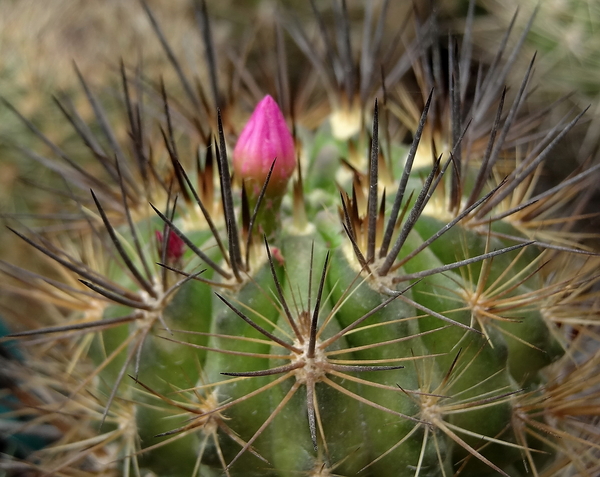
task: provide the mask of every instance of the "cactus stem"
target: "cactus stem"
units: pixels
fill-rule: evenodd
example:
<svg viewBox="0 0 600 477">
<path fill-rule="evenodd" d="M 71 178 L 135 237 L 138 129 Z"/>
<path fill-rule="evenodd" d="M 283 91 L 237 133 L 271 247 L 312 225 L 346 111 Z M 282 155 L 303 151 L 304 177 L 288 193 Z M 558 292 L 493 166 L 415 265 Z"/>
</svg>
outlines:
<svg viewBox="0 0 600 477">
<path fill-rule="evenodd" d="M 459 413 L 469 412 L 497 405 L 506 401 L 522 391 L 512 391 L 501 393 L 499 389 L 488 395 L 484 394 L 478 397 L 470 397 L 460 401 L 456 400 L 461 393 L 452 393 L 452 387 L 459 382 L 461 378 L 474 361 L 475 357 L 482 351 L 481 347 L 473 358 L 459 369 L 458 366 L 462 350 L 457 353 L 448 370 L 436 388 L 432 389 L 431 375 L 430 371 L 425 374 L 418 373 L 421 390 L 431 389 L 431 392 L 421 392 L 414 397 L 407 393 L 412 400 L 419 405 L 421 410 L 418 415 L 425 429 L 423 449 L 431 431 L 434 438 L 436 430 L 442 432 L 474 457 L 480 460 L 500 474 L 509 477 L 506 473 L 457 435 L 457 432 L 489 443 L 493 443 L 522 450 L 527 449 L 521 445 L 476 433 L 469 431 L 444 420 L 443 416 Z M 496 372 L 466 391 L 471 391 L 494 377 Z M 399 444 L 395 444 L 392 448 L 378 458 L 382 458 Z M 441 463 L 442 457 L 436 445 L 438 455 Z M 417 364 L 415 360 L 415 366 L 418 370 Z M 443 403 L 449 400 L 447 404 Z"/>
<path fill-rule="evenodd" d="M 164 336 L 160 336 L 161 339 L 177 344 L 185 345 L 200 350 L 204 350 L 231 355 L 263 358 L 284 359 L 292 359 L 292 355 L 284 355 L 264 354 L 249 352 L 237 351 L 226 349 L 219 349 L 212 347 L 194 344 L 179 340 L 174 339 Z M 236 341 L 245 341 L 262 343 L 266 343 L 261 340 L 249 339 L 236 336 L 216 334 L 192 333 L 204 336 L 208 336 L 229 339 Z M 179 333 L 184 331 L 178 330 Z M 220 374 L 226 374 L 225 372 Z"/>
<path fill-rule="evenodd" d="M 424 422 L 417 418 L 392 410 L 365 398 L 352 392 L 326 377 L 322 377 L 322 382 L 328 385 L 339 392 L 352 398 L 353 399 L 376 409 L 404 419 L 418 423 Z"/>
<path fill-rule="evenodd" d="M 364 360 L 353 362 L 336 362 L 329 359 L 328 347 L 401 295 L 392 296 L 335 335 L 322 342 L 318 339 L 319 334 L 340 305 L 336 305 L 319 330 L 318 324 L 325 281 L 328 272 L 329 254 L 326 255 L 322 269 L 314 305 L 308 300 L 308 309 L 299 313 L 297 324 L 292 316 L 275 273 L 273 261 L 267 241 L 264 239 L 271 271 L 275 285 L 288 320 L 293 323 L 292 328 L 298 335 L 291 345 L 256 323 L 220 294 L 215 294 L 230 310 L 273 343 L 287 350 L 291 354 L 278 357 L 290 360 L 288 364 L 262 370 L 235 372 L 221 372 L 222 375 L 250 379 L 259 377 L 281 375 L 273 381 L 240 397 L 215 408 L 210 412 L 221 412 L 266 390 L 290 378 L 294 378 L 294 382 L 286 394 L 226 468 L 230 468 L 264 431 L 280 412 L 300 387 L 305 387 L 308 423 L 313 447 L 318 450 L 318 433 L 325 443 L 322 426 L 318 412 L 316 387 L 319 383 L 323 383 L 354 399 L 380 410 L 405 419 L 420 422 L 420 420 L 395 411 L 353 393 L 329 379 L 327 374 L 359 382 L 347 373 L 385 371 L 401 369 L 401 365 L 380 365 L 379 362 L 390 363 L 397 359 L 381 360 Z M 221 348 L 212 348 L 162 337 L 165 340 L 215 352 L 234 355 L 263 356 L 258 353 L 249 353 Z M 312 263 L 311 263 L 308 284 L 310 299 L 312 278 Z M 377 387 L 382 385 L 365 380 L 359 380 L 362 384 Z M 233 340 L 243 339 L 236 336 L 224 336 Z M 314 244 L 311 248 L 311 262 L 313 262 Z M 435 329 L 417 336 L 425 335 L 441 329 Z M 263 355 L 271 359 L 279 358 L 274 355 Z M 411 336 L 401 338 L 405 340 L 415 337 Z M 219 383 L 210 385 L 216 389 Z M 379 346 L 372 343 L 369 348 Z M 386 342 L 381 346 L 394 343 Z M 336 350 L 331 354 L 340 354 Z"/>
<path fill-rule="evenodd" d="M 229 307 L 235 313 L 247 323 L 268 338 L 283 347 L 297 354 L 303 353 L 301 349 L 290 345 L 284 341 L 263 328 L 259 325 L 255 323 L 243 313 L 234 306 L 226 299 L 222 296 L 217 293 L 214 294 Z"/>
<path fill-rule="evenodd" d="M 382 454 L 361 469 L 360 469 L 358 473 L 362 472 L 375 464 L 406 442 L 421 428 L 416 424 L 404 437 L 397 442 L 391 447 Z M 425 434 L 423 439 L 423 443 L 421 451 L 419 457 L 419 461 L 416 467 L 414 477 L 418 477 L 420 472 L 420 467 L 422 463 L 422 458 L 426 444 L 429 431 L 429 427 L 424 425 Z"/>
<path fill-rule="evenodd" d="M 375 307 L 358 319 L 334 335 L 323 342 L 322 346 L 325 348 L 329 346 L 337 340 L 355 328 L 371 316 L 387 306 L 390 303 L 403 295 L 410 287 L 409 287 L 404 290 L 395 294 L 384 301 Z"/>
<path fill-rule="evenodd" d="M 249 449 L 253 442 L 257 439 L 273 420 L 281 411 L 293 396 L 300 386 L 300 382 L 296 381 L 281 401 L 273 410 L 267 419 L 239 452 L 232 460 L 228 465 L 226 469 L 230 469 L 233 464 Z"/>
<path fill-rule="evenodd" d="M 156 435 L 155 438 L 172 436 L 170 438 L 147 447 L 138 452 L 137 455 L 143 454 L 166 445 L 183 437 L 190 433 L 200 431 L 204 436 L 200 445 L 198 462 L 201 462 L 208 438 L 212 439 L 218 454 L 221 465 L 225 473 L 230 474 L 219 444 L 218 431 L 222 432 L 242 447 L 246 446 L 247 442 L 240 438 L 226 423 L 227 417 L 218 410 L 219 406 L 216 389 L 209 393 L 201 393 L 198 389 L 194 389 L 194 396 L 198 401 L 182 402 L 174 400 L 154 390 L 145 384 L 130 376 L 134 381 L 152 395 L 169 405 L 191 415 L 188 423 L 182 426 Z M 269 462 L 258 453 L 254 447 L 249 446 L 247 451 L 267 464 Z"/>
</svg>

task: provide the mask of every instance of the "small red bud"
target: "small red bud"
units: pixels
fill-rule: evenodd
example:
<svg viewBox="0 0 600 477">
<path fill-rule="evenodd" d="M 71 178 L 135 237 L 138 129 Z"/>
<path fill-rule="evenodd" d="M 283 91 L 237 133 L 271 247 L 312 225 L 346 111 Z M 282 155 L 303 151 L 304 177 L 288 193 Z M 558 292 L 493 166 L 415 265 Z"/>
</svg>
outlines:
<svg viewBox="0 0 600 477">
<path fill-rule="evenodd" d="M 176 263 L 180 260 L 184 253 L 185 249 L 185 243 L 181 238 L 171 231 L 168 235 L 168 240 L 166 250 L 166 259 L 168 263 Z M 158 243 L 159 254 L 163 253 L 162 252 L 163 244 L 163 233 L 159 231 L 155 232 Z"/>
<path fill-rule="evenodd" d="M 285 260 L 282 254 L 280 249 L 277 247 L 271 247 L 271 254 L 274 259 L 282 266 L 285 264 Z"/>
</svg>

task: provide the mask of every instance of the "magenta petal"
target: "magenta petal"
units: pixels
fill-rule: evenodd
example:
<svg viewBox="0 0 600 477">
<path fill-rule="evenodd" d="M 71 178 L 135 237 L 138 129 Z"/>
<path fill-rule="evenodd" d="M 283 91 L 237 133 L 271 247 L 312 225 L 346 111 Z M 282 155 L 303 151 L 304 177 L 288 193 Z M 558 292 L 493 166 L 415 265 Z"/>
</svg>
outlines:
<svg viewBox="0 0 600 477">
<path fill-rule="evenodd" d="M 296 165 L 296 159 L 293 138 L 288 128 L 283 115 L 277 104 L 271 96 L 267 95 L 259 102 L 240 135 L 233 154 L 233 167 L 236 175 L 244 180 L 250 179 L 256 182 L 255 186 L 262 187 L 272 163 L 276 160 L 272 176 L 269 183 L 268 192 L 273 195 L 279 195 L 283 193 L 289 179 L 292 175 Z"/>
<path fill-rule="evenodd" d="M 168 263 L 174 263 L 179 261 L 183 255 L 185 251 L 185 244 L 181 238 L 171 231 L 168 235 L 168 240 L 166 250 L 166 257 Z M 155 231 L 156 238 L 158 243 L 158 249 L 159 255 L 162 253 L 163 241 L 164 240 L 163 233 L 159 231 Z"/>
</svg>

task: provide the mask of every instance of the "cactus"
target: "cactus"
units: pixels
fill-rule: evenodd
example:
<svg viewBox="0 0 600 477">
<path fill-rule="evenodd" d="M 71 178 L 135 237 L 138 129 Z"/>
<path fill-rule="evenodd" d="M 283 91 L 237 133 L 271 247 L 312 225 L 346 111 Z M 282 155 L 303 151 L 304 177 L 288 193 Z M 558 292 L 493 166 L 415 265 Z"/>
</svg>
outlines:
<svg viewBox="0 0 600 477">
<path fill-rule="evenodd" d="M 434 12 L 424 21 L 417 19 L 414 38 L 405 51 L 384 33 L 389 4 L 367 4 L 359 57 L 346 4 L 334 2 L 335 43 L 323 14 L 313 3 L 317 40 L 286 12 L 277 17 L 273 45 L 259 49 L 258 67 L 230 53 L 237 73 L 227 81 L 219 64 L 226 57 L 215 50 L 205 3 L 197 3 L 205 47 L 208 77 L 195 85 L 176 58 L 150 9 L 142 4 L 181 82 L 171 87 L 146 79 L 138 67 L 120 66 L 125 125 L 110 123 L 100 98 L 81 75 L 80 83 L 97 121 L 88 126 L 66 102 L 58 105 L 90 152 L 85 167 L 22 116 L 23 122 L 49 149 L 47 156 L 24 148 L 25 153 L 64 178 L 65 214 L 9 227 L 44 260 L 46 271 L 30 271 L 2 261 L 6 291 L 26 300 L 11 325 L 21 328 L 2 340 L 18 340 L 21 359 L 5 361 L 5 385 L 22 403 L 6 414 L 22 423 L 21 433 L 42 433 L 50 441 L 44 448 L 1 464 L 24 475 L 289 476 L 527 476 L 597 475 L 600 465 L 597 305 L 598 257 L 576 225 L 587 216 L 580 191 L 592 186 L 600 167 L 583 168 L 552 188 L 538 188 L 546 161 L 584 113 L 568 116 L 552 127 L 544 123 L 545 112 L 525 111 L 534 60 L 519 85 L 509 89 L 503 84 L 519 49 L 507 52 L 503 43 L 493 64 L 476 64 L 470 37 L 474 5 L 471 1 L 463 38 L 442 38 Z M 307 55 L 287 71 L 286 51 Z M 260 86 L 255 78 L 271 67 L 274 79 Z"/>
</svg>

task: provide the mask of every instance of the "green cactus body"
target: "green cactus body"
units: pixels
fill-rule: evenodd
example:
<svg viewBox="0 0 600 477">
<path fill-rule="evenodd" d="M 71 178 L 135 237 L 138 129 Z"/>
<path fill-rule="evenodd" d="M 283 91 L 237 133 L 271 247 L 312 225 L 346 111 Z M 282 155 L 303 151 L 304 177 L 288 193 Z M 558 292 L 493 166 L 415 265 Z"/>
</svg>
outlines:
<svg viewBox="0 0 600 477">
<path fill-rule="evenodd" d="M 598 416 L 597 304 L 597 256 L 583 245 L 583 236 L 552 228 L 569 222 L 574 189 L 589 185 L 591 174 L 579 173 L 547 194 L 533 192 L 543 161 L 579 118 L 541 132 L 538 142 L 519 134 L 536 122 L 520 112 L 531 68 L 513 97 L 502 88 L 506 73 L 498 64 L 484 65 L 477 79 L 469 78 L 472 3 L 461 50 L 451 39 L 447 64 L 440 56 L 434 13 L 427 24 L 416 21 L 418 52 L 383 54 L 380 39 L 389 2 L 382 2 L 376 36 L 364 38 L 361 67 L 354 64 L 351 43 L 345 2 L 334 9 L 339 46 L 326 41 L 323 59 L 297 24 L 288 24 L 290 40 L 309 57 L 312 79 L 300 98 L 312 98 L 315 78 L 324 76 L 328 92 L 341 90 L 326 115 L 318 105 L 298 115 L 284 84 L 274 85 L 285 116 L 271 95 L 261 99 L 243 130 L 238 119 L 249 117 L 248 98 L 256 96 L 252 67 L 240 65 L 244 85 L 237 101 L 225 95 L 239 86 L 197 93 L 173 58 L 187 103 L 161 85 L 156 91 L 135 72 L 121 67 L 128 127 L 117 136 L 85 83 L 85 90 L 102 133 L 96 138 L 75 120 L 73 125 L 110 179 L 105 183 L 87 173 L 29 123 L 25 122 L 67 165 L 40 159 L 85 191 L 92 186 L 92 201 L 68 193 L 76 202 L 81 248 L 68 232 L 59 239 L 35 232 L 15 232 L 57 266 L 60 278 L 37 275 L 4 263 L 1 270 L 26 285 L 19 293 L 34 297 L 49 309 L 48 323 L 7 337 L 27 340 L 31 350 L 20 376 L 31 422 L 51 425 L 61 437 L 21 464 L 34 472 L 70 476 L 363 476 L 367 477 L 540 476 L 596 475 L 599 444 L 593 425 Z M 159 107 L 157 136 L 150 133 L 143 102 Z M 207 52 L 213 47 L 204 2 L 199 2 Z M 384 85 L 374 79 L 380 60 L 399 56 L 382 70 Z M 169 57 L 174 57 L 151 12 L 146 9 Z M 419 85 L 418 99 L 411 98 L 404 76 Z M 317 23 L 325 39 L 328 27 L 315 7 Z M 215 80 L 219 69 L 208 53 L 209 72 Z M 287 44 L 280 38 L 275 49 L 280 60 Z M 407 129 L 413 141 L 403 141 Z"/>
</svg>

